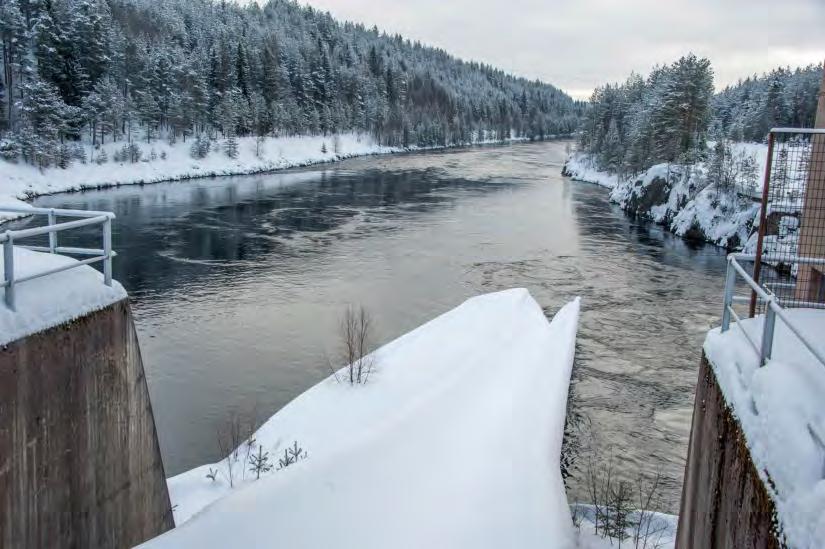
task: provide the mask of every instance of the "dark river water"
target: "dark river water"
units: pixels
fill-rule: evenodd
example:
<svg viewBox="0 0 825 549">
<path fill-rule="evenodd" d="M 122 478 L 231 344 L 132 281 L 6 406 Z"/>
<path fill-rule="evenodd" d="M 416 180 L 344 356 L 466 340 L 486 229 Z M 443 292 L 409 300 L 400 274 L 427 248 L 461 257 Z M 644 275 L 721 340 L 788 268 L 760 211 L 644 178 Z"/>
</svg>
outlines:
<svg viewBox="0 0 825 549">
<path fill-rule="evenodd" d="M 338 323 L 346 304 L 362 304 L 373 314 L 376 340 L 386 342 L 479 293 L 526 286 L 549 316 L 577 295 L 583 306 L 572 389 L 567 461 L 572 461 L 571 497 L 584 501 L 582 462 L 612 458 L 624 476 L 661 471 L 671 510 L 677 508 L 703 333 L 719 318 L 724 268 L 724 251 L 710 246 L 692 246 L 652 225 L 634 221 L 608 202 L 606 190 L 560 177 L 565 143 L 551 142 L 431 153 L 357 159 L 317 168 L 251 176 L 219 178 L 51 196 L 38 199 L 37 205 L 115 211 L 115 275 L 131 294 L 167 475 L 220 458 L 215 431 L 232 413 L 255 417 L 258 424 L 327 374 L 338 353 Z"/>
</svg>

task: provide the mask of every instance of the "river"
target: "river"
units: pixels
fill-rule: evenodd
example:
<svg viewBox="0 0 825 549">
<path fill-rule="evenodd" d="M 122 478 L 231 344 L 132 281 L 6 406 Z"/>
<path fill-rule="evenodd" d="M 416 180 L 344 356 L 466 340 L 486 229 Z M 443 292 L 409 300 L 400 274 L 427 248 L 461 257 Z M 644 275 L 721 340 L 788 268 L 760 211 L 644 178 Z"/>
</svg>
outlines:
<svg viewBox="0 0 825 549">
<path fill-rule="evenodd" d="M 334 165 L 260 175 L 218 178 L 56 195 L 37 199 L 38 206 L 99 209 L 115 211 L 115 275 L 131 294 L 167 475 L 220 458 L 215 430 L 235 413 L 258 424 L 330 372 L 330 364 L 338 363 L 338 322 L 347 304 L 362 304 L 373 316 L 376 342 L 386 342 L 479 293 L 526 286 L 550 317 L 566 302 L 581 295 L 583 308 L 571 394 L 566 460 L 573 476 L 568 481 L 572 499 L 587 500 L 583 481 L 585 460 L 612 461 L 624 477 L 661 472 L 668 510 L 677 510 L 703 333 L 719 318 L 724 274 L 724 252 L 712 246 L 691 245 L 656 226 L 629 218 L 608 201 L 607 190 L 561 177 L 565 142 L 546 142 L 348 160 Z"/>
</svg>

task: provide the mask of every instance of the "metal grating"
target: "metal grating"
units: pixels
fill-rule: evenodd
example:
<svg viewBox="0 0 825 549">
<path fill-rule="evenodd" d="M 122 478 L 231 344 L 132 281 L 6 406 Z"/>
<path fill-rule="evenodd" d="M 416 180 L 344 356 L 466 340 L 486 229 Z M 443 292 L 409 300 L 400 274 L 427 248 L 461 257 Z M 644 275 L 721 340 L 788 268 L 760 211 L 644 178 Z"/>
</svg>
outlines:
<svg viewBox="0 0 825 549">
<path fill-rule="evenodd" d="M 825 130 L 788 129 L 778 128 L 770 132 L 759 229 L 755 252 L 754 279 L 764 289 L 774 294 L 783 307 L 825 307 L 825 264 L 800 263 L 796 258 L 825 258 Z M 750 316 L 764 311 L 764 303 L 757 299 L 754 292 L 751 302 Z"/>
</svg>

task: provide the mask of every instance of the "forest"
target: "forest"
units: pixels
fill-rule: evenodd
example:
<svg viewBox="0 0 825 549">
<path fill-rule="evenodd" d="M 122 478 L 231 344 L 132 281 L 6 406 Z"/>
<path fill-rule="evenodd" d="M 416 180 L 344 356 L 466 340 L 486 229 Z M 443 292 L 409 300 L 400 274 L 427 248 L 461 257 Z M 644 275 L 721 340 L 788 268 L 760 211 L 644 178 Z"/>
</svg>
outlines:
<svg viewBox="0 0 825 549">
<path fill-rule="evenodd" d="M 771 127 L 813 127 L 818 91 L 822 76 L 823 65 L 794 69 L 779 68 L 761 76 L 752 76 L 714 95 L 713 70 L 709 60 L 688 55 L 671 64 L 657 67 L 645 78 L 633 73 L 624 83 L 603 85 L 595 90 L 581 126 L 580 150 L 588 154 L 598 168 L 624 179 L 636 176 L 655 164 L 670 163 L 689 165 L 708 160 L 710 165 L 731 164 L 726 141 L 764 142 Z M 706 143 L 710 140 L 717 143 L 711 151 Z M 751 171 L 753 166 L 744 166 L 745 171 Z"/>
<path fill-rule="evenodd" d="M 329 14 L 286 0 L 244 6 L 213 0 L 0 0 L 0 42 L 4 75 L 0 84 L 0 155 L 7 160 L 27 162 L 43 168 L 87 160 L 80 142 L 93 146 L 115 141 L 196 140 L 192 155 L 207 154 L 209 139 L 227 139 L 229 156 L 237 136 L 325 135 L 348 131 L 369 133 L 385 146 L 442 146 L 516 137 L 535 139 L 574 132 L 585 106 L 551 85 L 512 76 L 487 65 L 455 59 L 446 52 L 356 24 L 336 22 Z"/>
</svg>

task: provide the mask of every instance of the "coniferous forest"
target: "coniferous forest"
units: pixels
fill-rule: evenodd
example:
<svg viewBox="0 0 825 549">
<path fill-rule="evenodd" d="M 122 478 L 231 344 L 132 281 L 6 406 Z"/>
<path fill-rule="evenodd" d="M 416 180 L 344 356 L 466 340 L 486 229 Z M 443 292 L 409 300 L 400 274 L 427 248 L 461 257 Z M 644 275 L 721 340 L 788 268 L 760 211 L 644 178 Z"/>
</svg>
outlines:
<svg viewBox="0 0 825 549">
<path fill-rule="evenodd" d="M 713 71 L 710 60 L 688 55 L 670 64 L 657 67 L 645 78 L 633 73 L 623 84 L 608 84 L 595 89 L 581 125 L 580 149 L 590 155 L 597 168 L 624 178 L 632 177 L 659 163 L 693 164 L 707 159 L 708 153 L 707 140 L 763 142 L 772 126 L 813 127 L 818 91 L 822 76 L 822 65 L 795 69 L 780 68 L 762 76 L 754 76 L 714 94 Z"/>
<path fill-rule="evenodd" d="M 584 106 L 552 86 L 511 76 L 486 65 L 458 60 L 445 52 L 359 25 L 335 21 L 330 15 L 287 0 L 241 6 L 223 1 L 199 0 L 0 0 L 3 76 L 0 88 L 0 154 L 7 159 L 19 159 L 42 167 L 71 164 L 73 142 L 100 143 L 245 136 L 279 136 L 357 131 L 371 133 L 381 144 L 401 146 L 439 146 L 515 136 L 535 139 L 574 132 Z"/>
</svg>

